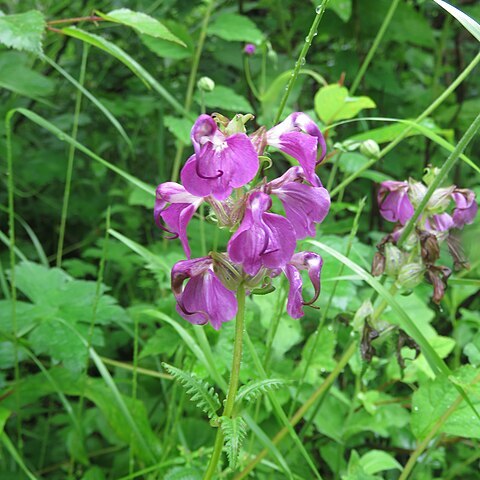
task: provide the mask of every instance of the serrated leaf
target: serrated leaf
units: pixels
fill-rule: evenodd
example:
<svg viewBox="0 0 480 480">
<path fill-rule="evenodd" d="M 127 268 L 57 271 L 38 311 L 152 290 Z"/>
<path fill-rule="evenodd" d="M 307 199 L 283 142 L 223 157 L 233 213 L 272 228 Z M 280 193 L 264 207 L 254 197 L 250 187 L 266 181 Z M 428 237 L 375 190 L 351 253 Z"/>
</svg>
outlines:
<svg viewBox="0 0 480 480">
<path fill-rule="evenodd" d="M 210 25 L 208 29 L 208 34 L 215 35 L 227 41 L 241 41 L 259 44 L 263 39 L 263 34 L 257 27 L 253 21 L 246 17 L 235 13 L 223 13 L 218 16 Z"/>
<path fill-rule="evenodd" d="M 177 37 L 164 25 L 158 20 L 142 12 L 136 12 L 126 8 L 121 8 L 110 12 L 107 14 L 97 12 L 101 17 L 108 21 L 122 24 L 133 28 L 142 34 L 172 42 L 177 43 L 185 47 L 185 43 Z"/>
<path fill-rule="evenodd" d="M 331 84 L 319 89 L 314 98 L 315 110 L 319 118 L 326 124 L 330 124 L 337 120 L 348 119 L 355 117 L 361 110 L 369 108 L 375 108 L 377 104 L 370 98 L 365 96 L 359 97 L 350 97 L 347 88 L 336 84 Z"/>
<path fill-rule="evenodd" d="M 280 388 L 285 385 L 285 381 L 281 379 L 264 379 L 266 380 L 252 381 L 247 384 L 242 386 L 238 391 L 236 398 L 236 402 L 238 402 L 244 398 L 247 402 L 251 402 L 258 398 L 260 395 Z"/>
<path fill-rule="evenodd" d="M 42 53 L 42 38 L 46 24 L 43 14 L 35 9 L 27 12 L 19 14 L 0 16 L 0 43 L 15 49 L 29 51 L 38 54 Z"/>
<path fill-rule="evenodd" d="M 214 387 L 210 386 L 207 382 L 200 379 L 194 375 L 165 363 L 162 363 L 163 367 L 183 386 L 187 394 L 189 395 L 192 402 L 197 402 L 196 405 L 198 407 L 207 414 L 209 418 L 217 417 L 217 411 L 220 409 L 221 405 L 218 395 L 215 391 Z"/>
<path fill-rule="evenodd" d="M 236 467 L 236 466 L 242 443 L 245 438 L 247 431 L 247 426 L 242 417 L 228 418 L 230 417 L 220 416 L 221 423 L 221 427 L 225 440 L 225 446 L 227 450 L 227 455 L 229 462 L 229 466 L 233 471 Z"/>
</svg>

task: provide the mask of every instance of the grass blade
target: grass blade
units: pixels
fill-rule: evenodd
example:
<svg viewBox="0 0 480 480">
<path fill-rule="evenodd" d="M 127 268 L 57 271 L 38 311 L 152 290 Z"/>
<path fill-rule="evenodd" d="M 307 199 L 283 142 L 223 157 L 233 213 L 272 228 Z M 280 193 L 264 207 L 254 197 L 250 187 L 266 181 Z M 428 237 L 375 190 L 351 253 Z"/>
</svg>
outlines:
<svg viewBox="0 0 480 480">
<path fill-rule="evenodd" d="M 442 0 L 433 0 L 444 9 L 451 15 L 460 23 L 480 42 L 480 25 L 472 18 L 453 6 Z"/>
</svg>

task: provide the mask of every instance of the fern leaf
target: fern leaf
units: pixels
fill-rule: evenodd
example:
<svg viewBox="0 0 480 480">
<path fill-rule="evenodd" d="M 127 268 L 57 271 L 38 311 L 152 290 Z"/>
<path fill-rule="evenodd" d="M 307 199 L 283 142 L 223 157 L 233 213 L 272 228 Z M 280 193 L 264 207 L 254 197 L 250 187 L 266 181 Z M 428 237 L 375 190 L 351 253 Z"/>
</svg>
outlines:
<svg viewBox="0 0 480 480">
<path fill-rule="evenodd" d="M 207 382 L 200 379 L 194 375 L 165 363 L 161 364 L 182 386 L 190 397 L 191 401 L 196 402 L 196 406 L 202 409 L 207 414 L 209 418 L 216 417 L 221 404 L 218 395 L 213 388 Z"/>
<path fill-rule="evenodd" d="M 241 387 L 238 391 L 236 399 L 237 402 L 244 398 L 248 402 L 252 402 L 262 394 L 271 391 L 275 390 L 279 388 L 285 384 L 285 381 L 280 379 L 263 379 L 265 380 L 254 381 L 247 384 Z"/>
<path fill-rule="evenodd" d="M 222 430 L 225 440 L 225 445 L 230 468 L 234 470 L 236 466 L 242 443 L 247 433 L 247 426 L 242 417 L 231 418 L 224 416 L 220 417 Z"/>
</svg>

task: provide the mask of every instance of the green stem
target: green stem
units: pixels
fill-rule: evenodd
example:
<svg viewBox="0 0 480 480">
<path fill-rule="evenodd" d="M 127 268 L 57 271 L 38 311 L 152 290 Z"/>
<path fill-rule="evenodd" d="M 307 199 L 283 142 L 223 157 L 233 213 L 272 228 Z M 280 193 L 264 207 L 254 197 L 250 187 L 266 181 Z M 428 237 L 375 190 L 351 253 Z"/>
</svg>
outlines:
<svg viewBox="0 0 480 480">
<path fill-rule="evenodd" d="M 68 209 L 73 173 L 73 168 L 76 148 L 74 144 L 71 144 L 69 148 L 67 168 L 62 208 L 57 251 L 56 264 L 57 267 L 61 267 L 63 254 L 64 238 L 68 213 Z M 82 91 L 78 88 L 76 96 L 74 115 L 71 136 L 76 141 L 78 130 L 79 116 L 81 107 L 82 95 Z M 79 84 L 83 87 L 85 79 L 87 58 L 88 58 L 89 45 L 83 42 L 83 51 L 80 70 L 79 80 Z"/>
<path fill-rule="evenodd" d="M 260 95 L 254 83 L 253 82 L 251 75 L 250 66 L 248 58 L 248 56 L 245 56 L 244 61 L 244 67 L 245 77 L 248 85 L 254 96 L 258 99 L 260 98 Z"/>
<path fill-rule="evenodd" d="M 209 21 L 211 13 L 215 4 L 215 0 L 210 0 L 204 17 L 197 45 L 190 72 L 185 101 L 184 106 L 185 111 L 189 113 L 191 107 L 199 63 L 205 40 Z M 171 181 L 176 182 L 179 174 L 180 164 L 183 155 L 184 147 L 184 143 L 178 142 L 177 150 L 172 169 Z"/>
<path fill-rule="evenodd" d="M 283 96 L 273 124 L 276 125 L 280 120 L 290 94 L 297 79 L 299 73 L 305 61 L 307 53 L 317 32 L 318 27 L 324 13 L 329 0 L 323 0 L 322 4 L 316 9 L 316 15 L 312 24 L 294 68 L 292 75 L 286 88 L 286 90 Z"/>
<path fill-rule="evenodd" d="M 234 408 L 236 395 L 238 388 L 243 344 L 245 309 L 245 287 L 242 282 L 238 287 L 236 295 L 238 304 L 238 309 L 236 317 L 235 334 L 234 346 L 231 373 L 226 400 L 222 416 L 231 417 Z M 222 429 L 218 427 L 213 453 L 208 467 L 203 480 L 208 480 L 212 478 L 216 471 L 223 447 L 223 434 Z"/>
<path fill-rule="evenodd" d="M 399 3 L 399 0 L 393 0 L 380 28 L 378 31 L 373 43 L 364 60 L 354 80 L 350 89 L 350 93 L 352 96 L 358 87 L 383 37 L 390 23 Z"/>
<path fill-rule="evenodd" d="M 480 114 L 478 114 L 474 121 L 467 130 L 456 146 L 454 150 L 449 156 L 428 188 L 418 207 L 416 208 L 414 213 L 406 225 L 397 243 L 399 247 L 401 246 L 411 233 L 418 219 L 423 212 L 427 204 L 434 192 L 447 177 L 449 172 L 474 136 L 480 127 Z"/>
<path fill-rule="evenodd" d="M 388 153 L 406 137 L 410 131 L 414 129 L 414 126 L 409 126 L 404 129 L 401 134 L 391 142 L 383 149 L 381 151 L 377 157 L 369 161 L 348 177 L 329 193 L 332 198 L 341 191 L 365 171 L 371 168 L 374 164 Z M 479 52 L 470 63 L 463 71 L 441 95 L 415 119 L 414 123 L 418 124 L 434 111 L 463 81 L 477 65 L 480 61 L 480 54 Z"/>
</svg>

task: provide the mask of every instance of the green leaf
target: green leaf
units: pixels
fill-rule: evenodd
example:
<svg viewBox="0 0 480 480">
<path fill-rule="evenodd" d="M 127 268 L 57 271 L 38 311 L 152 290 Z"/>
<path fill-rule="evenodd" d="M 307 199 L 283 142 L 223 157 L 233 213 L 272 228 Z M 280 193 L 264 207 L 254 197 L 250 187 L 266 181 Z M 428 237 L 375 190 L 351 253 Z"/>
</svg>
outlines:
<svg viewBox="0 0 480 480">
<path fill-rule="evenodd" d="M 133 28 L 142 34 L 148 35 L 152 37 L 162 39 L 168 41 L 177 43 L 183 46 L 186 46 L 184 42 L 178 38 L 164 25 L 158 20 L 142 12 L 136 12 L 126 8 L 121 8 L 105 14 L 97 11 L 98 15 L 108 21 L 122 24 Z"/>
<path fill-rule="evenodd" d="M 0 43 L 15 49 L 29 51 L 38 54 L 42 53 L 42 37 L 46 26 L 44 17 L 42 13 L 36 10 L 32 10 L 25 13 L 0 16 Z"/>
<path fill-rule="evenodd" d="M 207 107 L 215 108 L 216 107 L 221 108 L 228 111 L 246 113 L 254 112 L 253 108 L 247 99 L 243 96 L 237 93 L 232 88 L 219 85 L 214 88 L 213 92 L 208 92 L 204 94 L 204 102 Z"/>
<path fill-rule="evenodd" d="M 344 23 L 348 22 L 351 16 L 352 12 L 352 0 L 331 0 L 328 4 L 327 8 L 333 10 L 340 18 Z"/>
<path fill-rule="evenodd" d="M 236 403 L 243 399 L 250 403 L 257 399 L 261 395 L 268 392 L 279 389 L 286 384 L 285 380 L 279 379 L 263 379 L 265 380 L 252 381 L 247 384 L 242 386 L 238 391 L 236 398 Z"/>
<path fill-rule="evenodd" d="M 173 355 L 179 346 L 179 339 L 177 333 L 169 326 L 163 326 L 155 332 L 154 336 L 149 339 L 140 354 L 140 359 L 147 357 L 147 356 L 164 354 L 169 357 Z"/>
<path fill-rule="evenodd" d="M 461 23 L 480 43 L 480 25 L 472 18 L 453 6 L 442 0 L 434 0 L 437 4 L 443 8 Z"/>
<path fill-rule="evenodd" d="M 259 44 L 263 41 L 264 35 L 257 27 L 253 21 L 246 17 L 235 13 L 223 13 L 216 17 L 216 19 L 212 22 L 208 28 L 208 33 L 211 35 L 215 35 L 227 41 L 240 41 Z"/>
<path fill-rule="evenodd" d="M 220 409 L 221 405 L 218 395 L 213 388 L 206 382 L 189 373 L 165 363 L 161 363 L 165 370 L 175 377 L 180 383 L 186 391 L 192 402 L 196 402 L 196 406 L 198 407 L 207 414 L 209 418 L 217 417 L 217 411 Z"/>
<path fill-rule="evenodd" d="M 227 450 L 227 456 L 229 461 L 229 465 L 232 470 L 236 468 L 241 446 L 245 438 L 247 431 L 247 426 L 242 417 L 231 418 L 224 416 L 220 417 L 221 423 L 221 427 L 225 440 L 225 446 Z"/>
<path fill-rule="evenodd" d="M 335 83 L 327 86 L 320 88 L 316 94 L 314 100 L 315 110 L 319 118 L 327 125 L 342 119 L 349 119 L 355 117 L 361 110 L 369 108 L 375 108 L 377 104 L 370 98 L 365 96 L 359 97 L 350 97 L 347 88 Z"/>
<path fill-rule="evenodd" d="M 45 97 L 52 95 L 55 91 L 56 84 L 52 79 L 44 76 L 28 67 L 26 63 L 26 55 L 16 52 L 11 51 L 0 54 L 0 88 L 4 88 L 17 94 L 31 98 L 40 101 L 45 101 Z"/>
<path fill-rule="evenodd" d="M 192 124 L 190 120 L 185 118 L 178 118 L 168 115 L 164 117 L 164 123 L 168 130 L 181 142 L 185 145 L 190 145 L 190 133 L 192 128 Z"/>
<path fill-rule="evenodd" d="M 459 396 L 456 386 L 463 385 L 476 407 L 480 409 L 480 370 L 467 365 L 456 370 L 451 378 L 439 377 L 433 380 L 423 383 L 413 396 L 411 421 L 413 434 L 419 439 L 423 439 L 440 421 L 441 425 L 440 431 L 452 435 L 468 438 L 480 438 L 480 421 L 472 412 L 470 407 L 464 402 L 460 403 L 454 412 L 446 419 L 442 418 Z"/>
<path fill-rule="evenodd" d="M 187 27 L 181 23 L 170 21 L 165 21 L 165 24 L 169 30 L 185 44 L 185 46 L 158 38 L 156 38 L 146 35 L 138 35 L 143 44 L 152 52 L 160 57 L 179 60 L 191 57 L 194 52 L 194 41 L 191 36 Z"/>
<path fill-rule="evenodd" d="M 402 470 L 402 466 L 393 456 L 382 450 L 371 450 L 363 455 L 360 459 L 359 463 L 367 474 L 374 474 L 383 471 L 387 470 L 394 469 Z"/>
</svg>

